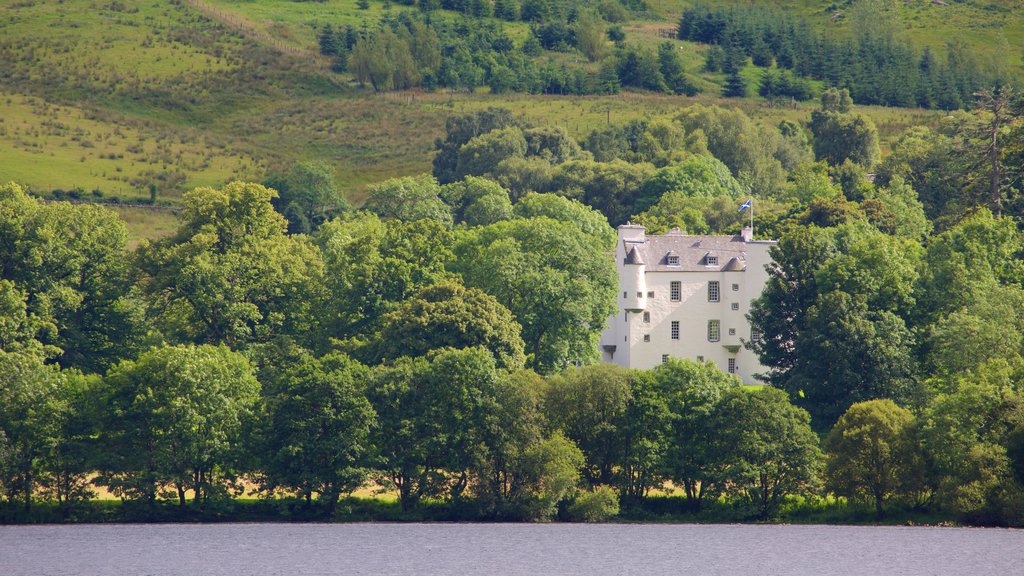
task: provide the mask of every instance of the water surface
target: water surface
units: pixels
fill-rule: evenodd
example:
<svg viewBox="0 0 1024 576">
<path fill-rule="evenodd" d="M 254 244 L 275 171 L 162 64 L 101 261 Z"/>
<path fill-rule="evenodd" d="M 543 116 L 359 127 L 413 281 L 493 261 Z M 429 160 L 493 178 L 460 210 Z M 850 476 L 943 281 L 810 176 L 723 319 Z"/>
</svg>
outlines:
<svg viewBox="0 0 1024 576">
<path fill-rule="evenodd" d="M 876 527 L 712 525 L 434 524 L 259 524 L 0 526 L 0 576 L 132 576 L 207 575 L 300 576 L 333 574 L 356 575 L 449 575 L 486 574 L 521 576 L 548 575 L 807 575 L 937 575 L 1024 574 L 1024 531 L 991 529 Z"/>
</svg>

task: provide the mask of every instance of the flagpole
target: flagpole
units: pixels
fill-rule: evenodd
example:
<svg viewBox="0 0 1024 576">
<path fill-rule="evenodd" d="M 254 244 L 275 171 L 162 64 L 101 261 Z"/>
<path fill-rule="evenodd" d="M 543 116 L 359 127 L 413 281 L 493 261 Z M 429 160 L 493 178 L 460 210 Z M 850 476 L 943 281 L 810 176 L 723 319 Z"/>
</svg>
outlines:
<svg viewBox="0 0 1024 576">
<path fill-rule="evenodd" d="M 750 217 L 751 237 L 753 240 L 754 232 L 754 210 L 753 199 L 751 195 L 750 200 Z"/>
</svg>

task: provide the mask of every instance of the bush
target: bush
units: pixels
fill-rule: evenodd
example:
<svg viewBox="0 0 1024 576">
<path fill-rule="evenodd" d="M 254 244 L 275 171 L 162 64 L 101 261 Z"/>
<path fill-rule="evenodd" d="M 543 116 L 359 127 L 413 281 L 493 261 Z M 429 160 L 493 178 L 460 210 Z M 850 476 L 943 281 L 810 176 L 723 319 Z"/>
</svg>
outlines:
<svg viewBox="0 0 1024 576">
<path fill-rule="evenodd" d="M 619 511 L 619 502 L 618 495 L 614 489 L 608 486 L 599 486 L 591 492 L 580 492 L 567 509 L 567 515 L 571 521 L 582 522 L 605 522 L 618 515 Z"/>
</svg>

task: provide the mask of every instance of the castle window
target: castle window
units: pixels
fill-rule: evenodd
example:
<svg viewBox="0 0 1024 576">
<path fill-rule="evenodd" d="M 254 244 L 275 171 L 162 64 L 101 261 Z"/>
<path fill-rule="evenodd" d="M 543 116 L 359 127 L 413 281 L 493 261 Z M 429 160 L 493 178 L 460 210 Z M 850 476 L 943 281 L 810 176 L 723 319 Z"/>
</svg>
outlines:
<svg viewBox="0 0 1024 576">
<path fill-rule="evenodd" d="M 728 331 L 729 335 L 731 336 L 735 336 L 736 334 L 736 329 L 734 328 L 730 328 Z"/>
<path fill-rule="evenodd" d="M 680 260 L 679 256 L 673 255 L 671 255 L 667 257 L 667 262 L 668 266 L 679 266 L 680 264 Z"/>
<path fill-rule="evenodd" d="M 671 340 L 679 340 L 680 336 L 680 325 L 679 321 L 671 321 Z"/>
<path fill-rule="evenodd" d="M 643 313 L 643 322 L 648 323 L 650 322 L 650 312 L 646 311 L 644 312 Z"/>
<path fill-rule="evenodd" d="M 729 358 L 727 361 L 728 373 L 733 374 L 737 373 L 737 367 L 735 358 Z"/>
<path fill-rule="evenodd" d="M 648 291 L 647 296 L 649 298 L 654 298 L 655 296 L 655 292 L 653 291 Z"/>
<path fill-rule="evenodd" d="M 651 341 L 650 334 L 646 334 L 643 336 L 643 340 L 645 343 L 649 343 Z"/>
<path fill-rule="evenodd" d="M 708 342 L 716 342 L 720 341 L 720 320 L 708 320 Z"/>
<path fill-rule="evenodd" d="M 708 302 L 720 302 L 720 283 L 717 281 L 708 281 Z"/>
<path fill-rule="evenodd" d="M 718 256 L 708 255 L 705 258 L 707 267 L 708 266 L 716 266 L 720 263 L 719 262 Z"/>
<path fill-rule="evenodd" d="M 681 281 L 672 281 L 670 284 L 670 297 L 671 301 L 681 301 Z"/>
<path fill-rule="evenodd" d="M 732 291 L 739 291 L 739 284 L 737 283 L 733 283 L 732 286 Z"/>
<path fill-rule="evenodd" d="M 668 363 L 669 357 L 669 355 L 667 354 L 663 354 L 661 358 L 662 365 Z"/>
<path fill-rule="evenodd" d="M 755 328 L 751 328 L 751 343 L 757 343 L 761 340 L 762 336 L 762 332 Z"/>
<path fill-rule="evenodd" d="M 738 311 L 739 309 L 739 303 L 735 302 L 733 303 L 731 303 L 731 309 L 735 311 Z"/>
</svg>

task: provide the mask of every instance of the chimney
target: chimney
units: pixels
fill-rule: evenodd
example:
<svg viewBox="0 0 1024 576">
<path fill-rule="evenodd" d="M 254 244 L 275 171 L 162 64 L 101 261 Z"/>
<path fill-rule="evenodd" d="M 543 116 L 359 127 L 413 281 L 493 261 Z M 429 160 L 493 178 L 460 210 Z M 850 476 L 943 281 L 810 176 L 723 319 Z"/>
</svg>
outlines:
<svg viewBox="0 0 1024 576">
<path fill-rule="evenodd" d="M 618 226 L 618 235 L 620 239 L 624 241 L 641 242 L 645 241 L 645 228 L 640 225 L 634 225 L 627 223 L 627 224 Z"/>
<path fill-rule="evenodd" d="M 749 242 L 753 241 L 753 229 L 749 226 L 745 226 L 742 230 L 740 235 L 744 243 L 745 242 Z"/>
</svg>

